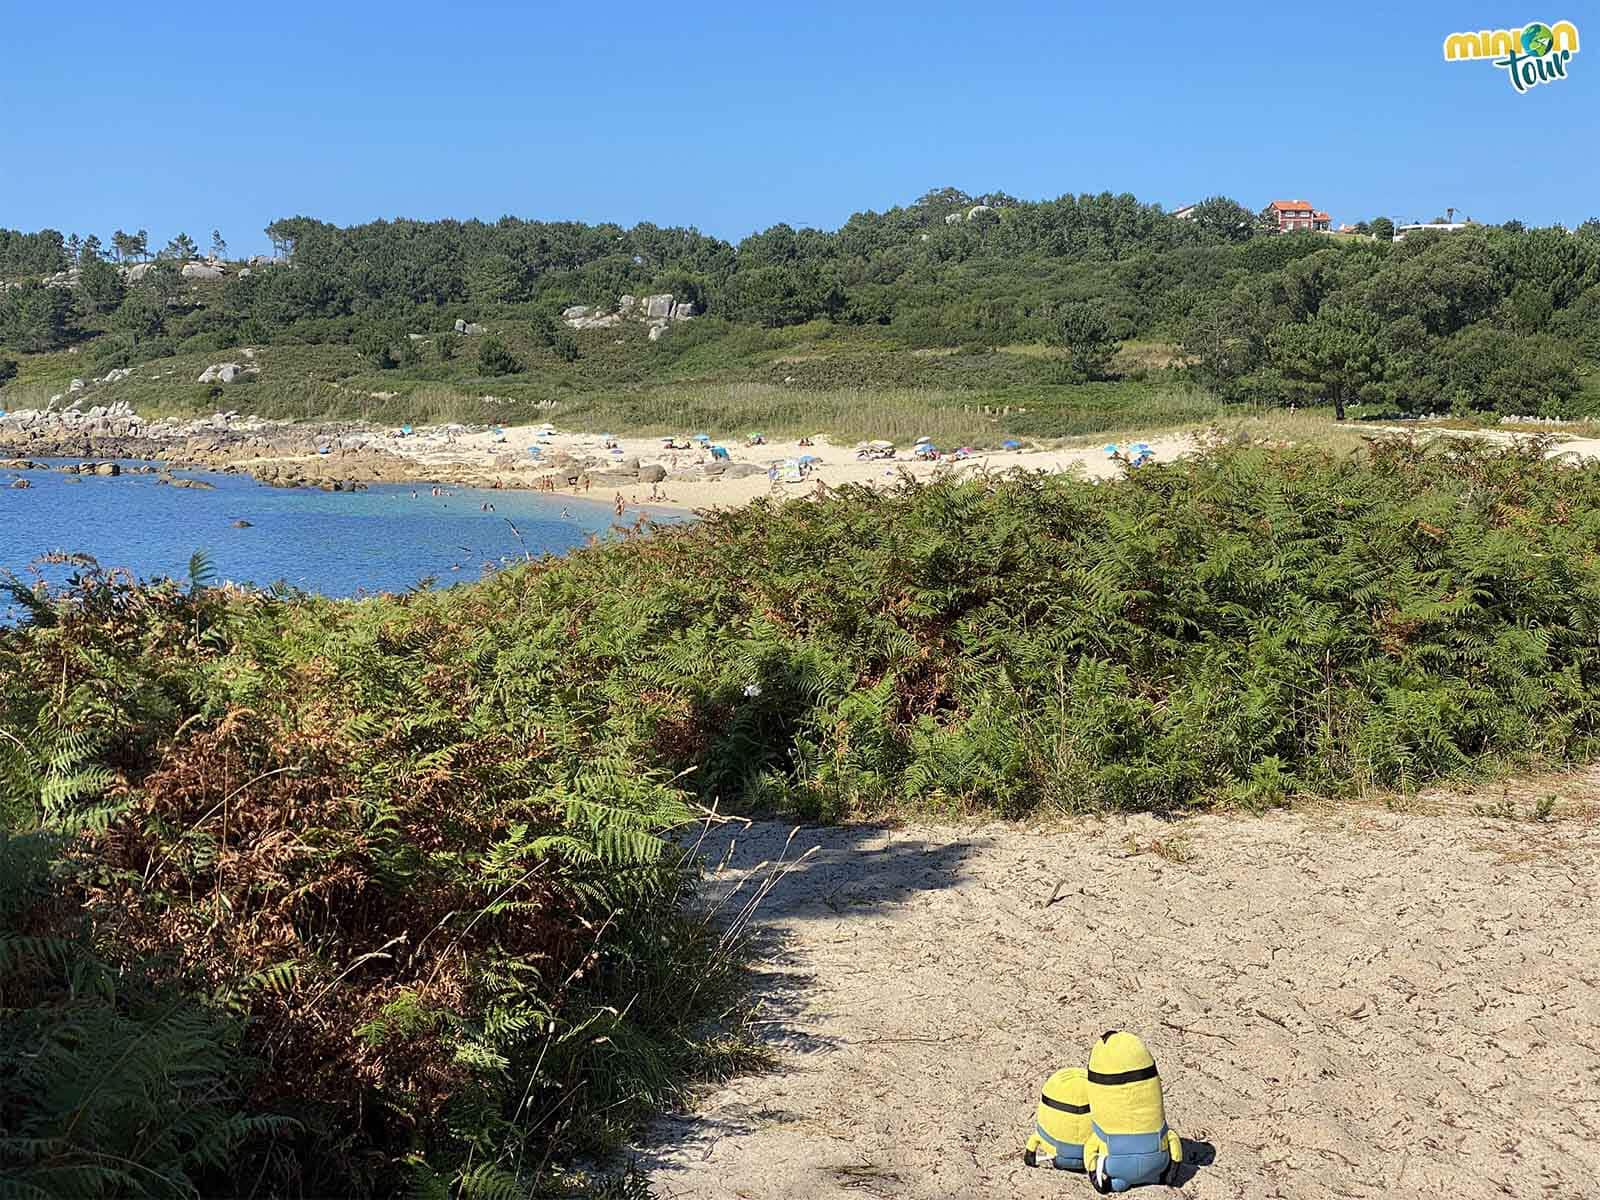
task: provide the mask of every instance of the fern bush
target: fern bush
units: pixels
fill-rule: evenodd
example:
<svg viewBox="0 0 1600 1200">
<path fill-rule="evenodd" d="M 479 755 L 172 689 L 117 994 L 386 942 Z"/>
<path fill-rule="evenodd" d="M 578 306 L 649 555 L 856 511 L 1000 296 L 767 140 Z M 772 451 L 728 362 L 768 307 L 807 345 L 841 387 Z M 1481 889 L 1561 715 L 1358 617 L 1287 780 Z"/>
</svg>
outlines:
<svg viewBox="0 0 1600 1200">
<path fill-rule="evenodd" d="M 1041 475 L 918 484 L 745 509 L 505 572 L 472 586 L 350 603 L 206 588 L 203 561 L 185 582 L 144 585 L 89 565 L 63 595 L 24 594 L 26 623 L 0 634 L 0 800 L 8 826 L 58 837 L 41 937 L 82 929 L 98 962 L 179 995 L 239 1033 L 231 1079 L 239 1111 L 296 1124 L 245 1129 L 232 1162 L 304 1191 L 494 1195 L 563 1186 L 565 1164 L 608 1147 L 649 1109 L 679 1102 L 694 1079 L 738 1069 L 751 1050 L 722 1022 L 738 983 L 738 957 L 693 909 L 694 868 L 677 847 L 697 803 L 774 807 L 809 816 L 1255 806 L 1593 755 L 1600 696 L 1600 470 L 1545 461 L 1540 446 L 1508 451 L 1384 441 L 1356 458 L 1219 445 L 1193 461 L 1147 467 L 1112 487 Z"/>
</svg>

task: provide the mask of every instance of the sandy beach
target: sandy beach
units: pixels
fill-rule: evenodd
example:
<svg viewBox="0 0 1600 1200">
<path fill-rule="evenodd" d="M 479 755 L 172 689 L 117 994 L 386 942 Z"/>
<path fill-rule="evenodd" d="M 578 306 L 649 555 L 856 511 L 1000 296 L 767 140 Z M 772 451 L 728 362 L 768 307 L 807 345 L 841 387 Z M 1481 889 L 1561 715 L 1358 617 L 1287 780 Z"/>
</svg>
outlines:
<svg viewBox="0 0 1600 1200">
<path fill-rule="evenodd" d="M 1529 787 L 1518 808 L 1550 790 L 1562 796 L 1552 821 L 1489 816 L 1501 791 L 1425 797 L 1400 810 L 1377 805 L 1314 805 L 1270 816 L 1104 817 L 1061 831 L 998 823 L 797 829 L 773 820 L 730 824 L 707 840 L 714 884 L 743 904 L 764 880 L 772 888 L 757 910 L 759 1025 L 777 1066 L 709 1090 L 690 1112 L 662 1119 L 637 1148 L 661 1196 L 682 1200 L 822 1200 L 865 1196 L 942 1200 L 1093 1195 L 1083 1178 L 1022 1165 L 1040 1082 L 1059 1066 L 1081 1064 L 1095 1034 L 1117 1026 L 1141 1032 L 1157 1058 L 1185 1156 L 1177 1187 L 1138 1188 L 1139 1195 L 1227 1200 L 1593 1195 L 1600 1164 L 1600 980 L 1593 963 L 1598 777 L 1593 770 Z"/>
<path fill-rule="evenodd" d="M 703 469 L 714 461 L 707 449 L 667 450 L 659 437 L 619 437 L 612 448 L 601 434 L 556 430 L 546 435 L 537 424 L 494 431 L 448 433 L 440 429 L 422 429 L 407 437 L 381 436 L 370 438 L 365 445 L 402 456 L 416 465 L 420 477 L 493 486 L 536 487 L 543 483 L 556 492 L 573 492 L 609 499 L 618 494 L 627 504 L 647 504 L 691 510 L 739 506 L 766 495 L 793 497 L 812 493 L 818 485 L 890 486 L 904 474 L 925 480 L 952 473 L 973 475 L 1014 470 L 1079 474 L 1087 478 L 1112 478 L 1122 469 L 1100 446 L 1053 448 L 1025 445 L 1019 450 L 981 451 L 962 459 L 916 460 L 909 445 L 897 446 L 893 460 L 861 460 L 854 445 L 839 445 L 820 435 L 807 447 L 794 440 L 770 440 L 763 444 L 723 443 L 734 471 L 708 476 Z M 577 461 L 659 464 L 667 475 L 657 483 L 602 483 L 573 487 L 547 464 L 564 453 Z M 1191 453 L 1197 443 L 1191 433 L 1171 432 L 1145 438 L 1157 462 Z M 816 459 L 802 481 L 773 483 L 767 468 L 808 455 Z M 757 468 L 753 473 L 736 474 L 741 466 Z"/>
</svg>

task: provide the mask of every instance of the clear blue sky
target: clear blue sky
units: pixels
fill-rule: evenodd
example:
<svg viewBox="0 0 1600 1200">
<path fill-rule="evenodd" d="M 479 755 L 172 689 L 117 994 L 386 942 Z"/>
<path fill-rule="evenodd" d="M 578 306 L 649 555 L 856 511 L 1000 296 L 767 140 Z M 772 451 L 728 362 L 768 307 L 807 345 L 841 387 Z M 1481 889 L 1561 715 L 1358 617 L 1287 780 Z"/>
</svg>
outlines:
<svg viewBox="0 0 1600 1200">
<path fill-rule="evenodd" d="M 345 224 L 383 217 L 501 217 L 685 224 L 731 239 L 780 221 L 834 228 L 853 211 L 909 202 L 933 186 L 1004 190 L 1028 200 L 1081 191 L 1126 191 L 1169 207 L 1221 192 L 1257 209 L 1272 197 L 1307 198 L 1342 222 L 1383 214 L 1428 220 L 1450 205 L 1481 221 L 1576 222 L 1600 212 L 1600 14 L 1587 0 L 1554 10 L 1513 2 L 1263 5 L 1257 0 L 1169 4 L 972 2 L 950 7 L 885 0 L 819 5 L 368 2 L 137 5 L 94 1 L 72 5 L 8 4 L 0 63 L 0 226 L 100 233 L 146 227 L 157 245 L 181 228 L 202 242 L 219 226 L 235 253 L 265 249 L 264 224 L 297 213 Z M 1440 47 L 1447 32 L 1573 19 L 1586 41 L 1566 80 L 1518 95 L 1491 64 L 1444 63 Z"/>
</svg>

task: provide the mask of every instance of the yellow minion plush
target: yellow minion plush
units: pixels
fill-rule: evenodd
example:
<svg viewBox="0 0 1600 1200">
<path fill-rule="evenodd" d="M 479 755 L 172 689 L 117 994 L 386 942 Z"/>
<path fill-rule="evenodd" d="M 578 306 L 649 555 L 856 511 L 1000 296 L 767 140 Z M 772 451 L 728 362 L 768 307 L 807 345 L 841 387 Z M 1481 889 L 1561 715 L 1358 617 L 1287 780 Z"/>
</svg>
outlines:
<svg viewBox="0 0 1600 1200">
<path fill-rule="evenodd" d="M 1055 1072 L 1043 1086 L 1037 1108 L 1034 1132 L 1028 1138 L 1023 1157 L 1026 1166 L 1037 1167 L 1040 1151 L 1058 1170 L 1084 1170 L 1083 1144 L 1090 1131 L 1090 1111 L 1087 1092 L 1087 1072 L 1082 1068 L 1067 1068 Z"/>
<path fill-rule="evenodd" d="M 1091 1047 L 1087 1077 L 1090 1129 L 1083 1148 L 1085 1168 L 1097 1193 L 1122 1192 L 1136 1185 L 1170 1181 L 1170 1174 L 1183 1159 L 1180 1138 L 1166 1125 L 1162 1084 L 1153 1057 L 1136 1034 L 1108 1030 Z"/>
</svg>

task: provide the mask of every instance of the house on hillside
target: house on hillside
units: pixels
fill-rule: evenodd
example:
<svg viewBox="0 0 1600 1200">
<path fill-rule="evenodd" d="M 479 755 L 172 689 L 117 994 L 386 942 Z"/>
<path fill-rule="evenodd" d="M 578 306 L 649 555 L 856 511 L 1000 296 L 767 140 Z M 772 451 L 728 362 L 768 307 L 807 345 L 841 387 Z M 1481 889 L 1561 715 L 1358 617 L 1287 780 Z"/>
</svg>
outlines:
<svg viewBox="0 0 1600 1200">
<path fill-rule="evenodd" d="M 1458 232 L 1473 227 L 1475 223 L 1470 221 L 1458 222 L 1452 222 L 1437 221 L 1429 223 L 1411 223 L 1397 226 L 1395 232 L 1393 240 L 1397 242 L 1403 240 L 1410 233 L 1429 231 L 1433 232 L 1448 233 Z"/>
<path fill-rule="evenodd" d="M 1277 221 L 1277 231 L 1281 233 L 1304 231 L 1330 231 L 1331 219 L 1327 212 L 1314 210 L 1309 201 L 1301 200 L 1274 200 L 1268 207 Z"/>
<path fill-rule="evenodd" d="M 1188 204 L 1173 211 L 1171 215 L 1175 218 L 1181 220 L 1190 220 L 1194 219 L 1194 214 L 1199 204 Z"/>
</svg>

